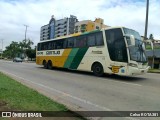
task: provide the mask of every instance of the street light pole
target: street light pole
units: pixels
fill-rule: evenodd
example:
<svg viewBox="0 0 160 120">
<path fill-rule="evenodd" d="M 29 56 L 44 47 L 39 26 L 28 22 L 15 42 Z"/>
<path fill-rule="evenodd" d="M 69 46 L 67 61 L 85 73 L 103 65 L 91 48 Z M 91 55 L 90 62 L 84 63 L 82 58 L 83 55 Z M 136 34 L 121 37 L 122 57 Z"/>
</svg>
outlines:
<svg viewBox="0 0 160 120">
<path fill-rule="evenodd" d="M 27 28 L 30 26 L 27 25 L 23 25 L 26 27 L 25 32 L 25 43 L 26 41 Z M 25 49 L 23 52 L 24 52 L 24 58 L 26 56 L 25 51 L 26 53 Z M 24 49 L 26 48 L 22 48 Z"/>
<path fill-rule="evenodd" d="M 148 15 L 149 11 L 148 13 L 149 9 L 149 0 L 147 0 L 146 7 L 146 15 L 145 28 L 144 39 L 146 40 L 147 39 L 147 35 L 148 25 Z"/>
<path fill-rule="evenodd" d="M 30 26 L 27 25 L 23 25 L 26 27 L 25 32 L 25 40 L 26 40 L 27 28 L 28 27 Z"/>
</svg>

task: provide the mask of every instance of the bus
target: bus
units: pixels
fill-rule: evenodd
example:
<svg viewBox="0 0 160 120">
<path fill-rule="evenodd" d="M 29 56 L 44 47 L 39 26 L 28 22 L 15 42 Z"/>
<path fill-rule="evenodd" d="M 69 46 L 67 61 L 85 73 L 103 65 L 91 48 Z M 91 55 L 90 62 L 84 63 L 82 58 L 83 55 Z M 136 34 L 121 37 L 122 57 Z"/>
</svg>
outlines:
<svg viewBox="0 0 160 120">
<path fill-rule="evenodd" d="M 52 69 L 52 67 L 65 68 L 73 70 L 88 71 L 93 72 L 97 76 L 101 76 L 105 73 L 110 74 L 115 74 L 125 76 L 130 76 L 139 75 L 143 74 L 147 72 L 149 68 L 147 60 L 145 53 L 145 48 L 141 37 L 137 31 L 128 28 L 122 27 L 111 27 L 100 30 L 97 30 L 89 32 L 72 34 L 64 37 L 60 37 L 53 39 L 44 41 L 40 41 L 37 46 L 36 57 L 36 64 L 42 65 L 47 69 Z"/>
</svg>

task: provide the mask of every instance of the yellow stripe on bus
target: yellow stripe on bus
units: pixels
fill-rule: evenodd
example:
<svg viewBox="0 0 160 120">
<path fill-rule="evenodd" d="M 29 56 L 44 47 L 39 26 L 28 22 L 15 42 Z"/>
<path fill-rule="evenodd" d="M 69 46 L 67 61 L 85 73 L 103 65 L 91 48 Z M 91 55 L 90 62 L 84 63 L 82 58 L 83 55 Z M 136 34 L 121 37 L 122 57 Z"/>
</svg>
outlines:
<svg viewBox="0 0 160 120">
<path fill-rule="evenodd" d="M 64 53 L 60 56 L 37 56 L 36 63 L 39 64 L 43 64 L 43 60 L 45 60 L 47 63 L 50 59 L 52 61 L 52 65 L 56 67 L 63 67 L 65 63 L 65 62 L 67 59 L 72 49 L 66 49 L 62 52 Z"/>
</svg>

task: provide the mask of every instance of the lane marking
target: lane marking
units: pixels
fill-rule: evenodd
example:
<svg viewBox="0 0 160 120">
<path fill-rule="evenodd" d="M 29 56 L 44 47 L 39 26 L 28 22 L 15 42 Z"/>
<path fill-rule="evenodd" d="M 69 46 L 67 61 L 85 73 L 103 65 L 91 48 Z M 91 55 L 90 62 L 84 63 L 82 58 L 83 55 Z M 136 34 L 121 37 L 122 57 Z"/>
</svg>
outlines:
<svg viewBox="0 0 160 120">
<path fill-rule="evenodd" d="M 123 84 L 123 83 L 129 85 L 140 86 L 138 87 L 144 86 L 139 84 L 134 83 L 130 83 L 122 81 L 109 80 L 104 79 L 102 78 L 98 78 L 99 80 L 103 80 L 108 81 L 117 82 Z"/>
<path fill-rule="evenodd" d="M 79 101 L 83 103 L 88 104 L 97 108 L 107 111 L 114 111 L 110 109 L 99 105 L 93 103 L 87 100 L 77 97 L 62 91 L 52 88 L 49 87 L 39 83 L 34 82 L 30 80 L 26 80 L 25 78 L 21 77 L 9 72 L 0 70 L 2 72 L 5 74 L 14 76 L 15 77 L 20 79 L 21 80 L 30 82 L 34 84 L 45 88 L 53 91 L 61 94 L 67 96 L 71 98 Z M 136 119 L 132 117 L 123 117 L 130 120 L 138 120 L 140 119 Z"/>
<path fill-rule="evenodd" d="M 119 83 L 124 83 L 125 84 L 137 86 L 141 87 L 143 85 L 132 83 L 125 82 L 121 82 Z M 116 82 L 120 82 L 118 81 L 113 81 Z"/>
</svg>

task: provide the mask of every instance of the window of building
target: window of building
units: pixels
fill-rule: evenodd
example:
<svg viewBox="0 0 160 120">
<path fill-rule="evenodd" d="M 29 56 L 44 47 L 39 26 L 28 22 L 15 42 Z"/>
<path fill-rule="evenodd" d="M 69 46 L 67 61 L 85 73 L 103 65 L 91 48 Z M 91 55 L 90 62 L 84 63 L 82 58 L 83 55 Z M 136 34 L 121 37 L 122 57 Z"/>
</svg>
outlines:
<svg viewBox="0 0 160 120">
<path fill-rule="evenodd" d="M 81 30 L 81 32 L 85 32 L 85 30 Z"/>
<path fill-rule="evenodd" d="M 95 28 L 99 30 L 99 26 L 95 26 L 97 27 Z"/>
</svg>

